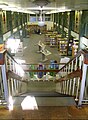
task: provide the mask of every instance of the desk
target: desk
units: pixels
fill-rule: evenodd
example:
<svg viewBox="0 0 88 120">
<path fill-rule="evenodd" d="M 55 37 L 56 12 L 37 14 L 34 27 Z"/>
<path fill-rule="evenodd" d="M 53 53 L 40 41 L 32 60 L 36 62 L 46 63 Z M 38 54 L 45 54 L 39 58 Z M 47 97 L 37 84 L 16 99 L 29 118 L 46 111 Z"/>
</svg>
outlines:
<svg viewBox="0 0 88 120">
<path fill-rule="evenodd" d="M 41 50 L 45 48 L 45 45 L 40 41 L 38 43 L 39 49 L 40 50 L 36 52 L 40 53 L 41 51 Z"/>
<path fill-rule="evenodd" d="M 44 62 L 48 60 L 46 57 L 47 56 L 51 54 L 51 52 L 46 49 L 42 50 L 41 51 L 42 55 L 42 59 L 41 62 Z"/>
</svg>

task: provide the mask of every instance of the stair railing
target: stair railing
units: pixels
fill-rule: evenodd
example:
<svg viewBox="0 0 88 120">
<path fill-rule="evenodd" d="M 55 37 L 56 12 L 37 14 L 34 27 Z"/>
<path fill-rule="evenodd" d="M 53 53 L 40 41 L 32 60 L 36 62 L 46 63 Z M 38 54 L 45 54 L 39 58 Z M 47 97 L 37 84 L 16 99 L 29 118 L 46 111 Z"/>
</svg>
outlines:
<svg viewBox="0 0 88 120">
<path fill-rule="evenodd" d="M 34 80 L 39 81 L 55 81 L 57 77 L 56 74 L 59 70 L 58 66 L 61 65 L 65 65 L 65 63 L 61 63 L 53 64 L 55 63 L 51 64 L 43 64 L 45 63 L 34 64 L 24 63 L 22 64 L 21 65 L 21 66 L 28 76 L 28 81 L 36 81 Z M 39 68 L 39 65 L 41 64 L 42 68 Z"/>
<path fill-rule="evenodd" d="M 56 86 L 56 91 L 61 93 L 63 94 L 67 94 L 73 96 L 74 96 L 75 100 L 78 104 L 78 106 L 80 106 L 84 103 L 86 103 L 87 105 L 88 99 L 88 93 L 86 94 L 85 95 L 85 91 L 87 91 L 88 85 L 88 67 L 87 69 L 88 65 L 88 50 L 80 50 L 77 55 L 62 67 L 57 74 L 58 74 L 59 77 L 58 80 L 54 81 L 57 83 Z"/>
<path fill-rule="evenodd" d="M 26 92 L 27 88 L 26 89 L 27 85 L 27 80 L 26 75 L 23 69 L 22 68 L 10 54 L 7 50 L 4 50 L 1 52 L 0 53 L 1 58 L 0 56 L 0 62 L 1 72 L 2 82 L 1 84 L 3 88 L 3 91 L 2 91 L 4 95 L 2 96 L 4 96 L 3 99 L 4 100 L 7 102 L 7 106 L 9 103 L 9 97 L 12 96 L 17 95 L 21 93 Z"/>
<path fill-rule="evenodd" d="M 61 93 L 64 94 L 68 94 L 75 97 L 75 99 L 78 103 L 79 106 L 83 104 L 83 102 L 88 102 L 88 98 L 87 100 L 88 95 L 86 95 L 88 86 L 87 83 L 87 79 L 86 79 L 88 71 L 88 51 L 86 50 L 80 50 L 77 55 L 67 63 L 61 68 L 61 64 L 59 64 L 59 69 L 50 69 L 50 65 L 45 65 L 45 69 L 41 70 L 38 70 L 37 67 L 39 66 L 37 66 L 33 69 L 30 68 L 30 64 L 27 69 L 25 69 L 25 65 L 19 65 L 12 56 L 6 51 L 5 51 L 2 53 L 0 53 L 0 60 L 3 83 L 4 91 L 5 100 L 8 101 L 9 94 L 13 96 L 23 92 L 25 92 L 26 85 L 24 82 L 27 82 L 27 78 L 29 78 L 25 75 L 24 79 L 22 79 L 23 77 L 22 71 L 23 71 L 30 73 L 35 73 L 36 76 L 36 72 L 39 73 L 39 72 L 48 73 L 45 75 L 46 77 L 44 80 L 52 80 L 49 77 L 47 78 L 47 74 L 48 75 L 52 76 L 52 73 L 55 73 L 53 77 L 54 77 L 54 81 L 56 82 L 56 91 Z M 25 84 L 25 87 L 22 88 L 23 85 Z M 20 70 L 20 69 L 22 69 L 21 73 Z M 40 78 L 39 81 L 41 80 Z M 19 66 L 19 69 L 18 67 Z"/>
<path fill-rule="evenodd" d="M 7 86 L 10 86 L 13 88 L 10 88 L 9 92 L 10 90 L 10 94 L 15 95 L 26 91 L 23 91 L 27 89 L 25 88 L 26 86 L 27 81 L 27 77 L 23 69 L 20 65 L 21 64 L 17 63 L 17 61 L 12 57 L 8 51 L 6 53 L 6 60 L 7 58 L 6 63 L 6 67 L 8 72 L 8 76 L 10 80 L 9 80 L 8 84 L 12 84 Z M 24 86 L 23 90 L 22 91 L 22 86 Z"/>
</svg>

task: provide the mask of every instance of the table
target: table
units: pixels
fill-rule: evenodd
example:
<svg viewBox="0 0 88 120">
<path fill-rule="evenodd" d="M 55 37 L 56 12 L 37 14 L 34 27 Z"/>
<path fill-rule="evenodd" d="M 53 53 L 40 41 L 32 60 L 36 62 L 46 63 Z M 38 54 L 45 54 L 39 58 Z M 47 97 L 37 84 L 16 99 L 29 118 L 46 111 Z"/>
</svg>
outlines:
<svg viewBox="0 0 88 120">
<path fill-rule="evenodd" d="M 48 60 L 46 57 L 47 56 L 51 54 L 51 52 L 46 49 L 42 50 L 41 49 L 42 57 L 41 62 L 44 62 Z"/>
<path fill-rule="evenodd" d="M 40 40 L 37 45 L 39 46 L 39 50 L 36 52 L 40 53 L 42 49 L 46 48 L 45 47 L 44 42 L 43 44 Z"/>
</svg>

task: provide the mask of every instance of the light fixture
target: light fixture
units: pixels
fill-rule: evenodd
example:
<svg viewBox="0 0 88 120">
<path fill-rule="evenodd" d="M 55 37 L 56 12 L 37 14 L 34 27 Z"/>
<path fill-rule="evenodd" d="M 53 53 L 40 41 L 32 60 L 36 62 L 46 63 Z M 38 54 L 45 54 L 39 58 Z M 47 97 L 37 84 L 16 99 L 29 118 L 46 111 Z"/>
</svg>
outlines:
<svg viewBox="0 0 88 120">
<path fill-rule="evenodd" d="M 44 20 L 43 22 L 42 11 L 42 6 L 40 10 L 40 15 L 38 25 L 40 26 L 44 26 L 45 24 Z"/>
<path fill-rule="evenodd" d="M 49 3 L 51 2 L 48 0 L 33 0 L 33 3 L 37 5 L 37 6 L 41 6 L 41 7 L 45 6 Z"/>
<path fill-rule="evenodd" d="M 40 16 L 38 24 L 40 26 L 44 26 L 45 24 L 44 20 L 43 22 L 42 12 L 42 8 L 48 4 L 49 3 L 51 2 L 48 0 L 33 0 L 33 3 L 38 6 L 40 6 Z"/>
<path fill-rule="evenodd" d="M 38 23 L 38 27 L 39 26 L 41 27 L 45 25 L 45 22 L 43 21 L 39 21 Z"/>
<path fill-rule="evenodd" d="M 0 8 L 7 7 L 9 5 L 5 3 L 0 3 Z"/>
</svg>

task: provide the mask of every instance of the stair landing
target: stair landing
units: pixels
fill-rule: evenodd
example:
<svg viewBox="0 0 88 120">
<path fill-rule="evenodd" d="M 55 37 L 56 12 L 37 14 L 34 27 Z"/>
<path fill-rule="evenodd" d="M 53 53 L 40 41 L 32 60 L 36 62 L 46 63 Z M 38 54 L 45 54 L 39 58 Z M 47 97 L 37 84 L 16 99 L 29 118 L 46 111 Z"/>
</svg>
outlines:
<svg viewBox="0 0 88 120">
<path fill-rule="evenodd" d="M 34 97 L 36 101 L 38 107 L 39 106 L 67 106 L 76 105 L 74 98 L 70 96 L 57 93 L 58 92 L 42 92 L 38 91 L 40 92 L 35 92 L 25 93 L 20 96 L 15 96 L 14 98 L 14 102 L 15 100 L 14 104 L 19 106 L 19 104 L 20 106 L 22 102 L 27 96 Z"/>
</svg>

